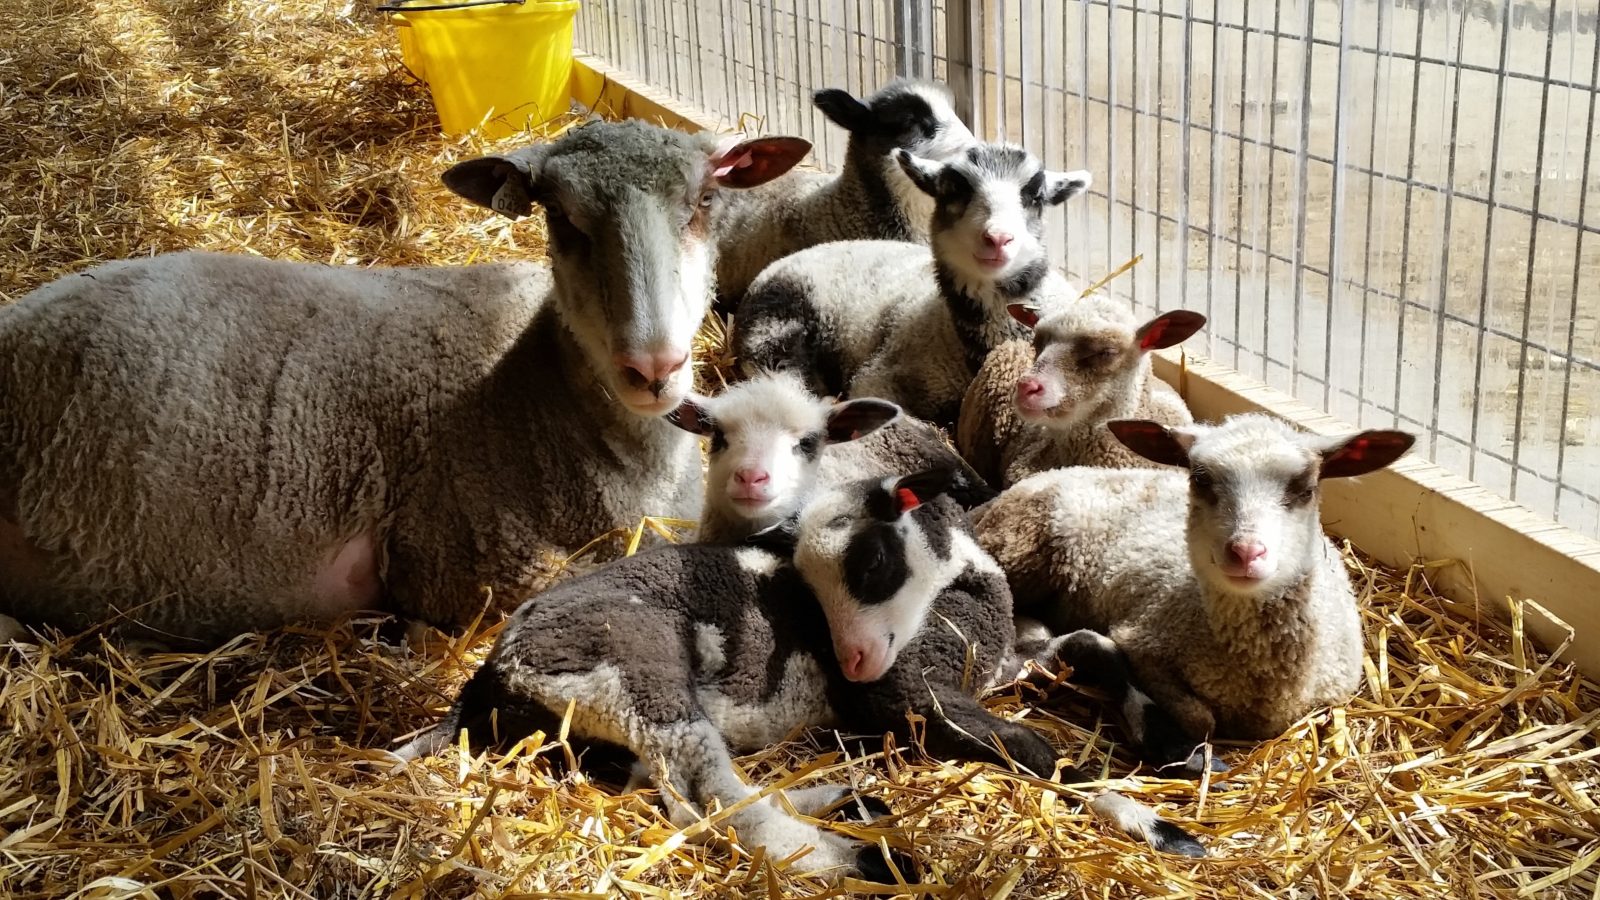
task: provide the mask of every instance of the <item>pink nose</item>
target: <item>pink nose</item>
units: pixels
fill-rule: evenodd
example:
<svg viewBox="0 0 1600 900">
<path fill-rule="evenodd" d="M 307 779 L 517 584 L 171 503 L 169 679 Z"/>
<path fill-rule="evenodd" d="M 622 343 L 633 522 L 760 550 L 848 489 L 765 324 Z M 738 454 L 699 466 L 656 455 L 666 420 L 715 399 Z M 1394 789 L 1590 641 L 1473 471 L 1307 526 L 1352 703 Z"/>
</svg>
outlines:
<svg viewBox="0 0 1600 900">
<path fill-rule="evenodd" d="M 848 652 L 840 659 L 842 671 L 847 678 L 854 679 L 860 675 L 864 662 L 864 653 L 859 648 Z"/>
<path fill-rule="evenodd" d="M 1031 399 L 1042 396 L 1045 390 L 1042 382 L 1034 377 L 1024 377 L 1017 382 L 1016 391 L 1018 398 Z"/>
<path fill-rule="evenodd" d="M 1010 233 L 998 231 L 986 231 L 983 236 L 985 243 L 991 248 L 997 250 L 1003 248 L 1013 242 L 1014 236 Z"/>
<path fill-rule="evenodd" d="M 738 484 L 745 486 L 754 486 L 764 484 L 770 481 L 769 473 L 762 469 L 742 468 L 735 471 L 735 479 Z"/>
<path fill-rule="evenodd" d="M 1263 544 L 1253 541 L 1233 541 L 1228 544 L 1227 550 L 1232 562 L 1241 566 L 1246 566 L 1267 555 L 1267 549 Z"/>
<path fill-rule="evenodd" d="M 618 353 L 616 359 L 630 385 L 637 389 L 650 391 L 659 396 L 664 388 L 666 380 L 679 371 L 687 364 L 689 356 L 686 350 L 670 349 L 651 352 Z"/>
</svg>

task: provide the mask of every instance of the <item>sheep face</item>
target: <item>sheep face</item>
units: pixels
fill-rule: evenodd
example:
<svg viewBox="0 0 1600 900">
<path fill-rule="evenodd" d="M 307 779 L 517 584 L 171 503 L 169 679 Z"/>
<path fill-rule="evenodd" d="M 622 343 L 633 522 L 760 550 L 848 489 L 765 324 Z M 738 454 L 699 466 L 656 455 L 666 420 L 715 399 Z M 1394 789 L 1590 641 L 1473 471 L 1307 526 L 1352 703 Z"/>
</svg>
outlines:
<svg viewBox="0 0 1600 900">
<path fill-rule="evenodd" d="M 1318 563 L 1321 546 L 1318 485 L 1323 478 L 1363 475 L 1392 463 L 1411 446 L 1414 436 L 1396 431 L 1368 431 L 1343 439 L 1327 439 L 1299 432 L 1287 423 L 1263 414 L 1235 415 L 1218 426 L 1197 425 L 1168 429 L 1152 422 L 1118 421 L 1108 427 L 1130 448 L 1153 461 L 1187 467 L 1190 472 L 1190 504 L 1187 533 L 1190 561 L 1195 572 L 1212 590 L 1267 599 L 1280 596 Z"/>
<path fill-rule="evenodd" d="M 1015 405 L 1023 420 L 1063 430 L 1134 405 L 1141 374 L 1148 372 L 1147 352 L 1173 346 L 1195 333 L 1206 321 L 1204 316 L 1184 309 L 1163 314 L 1137 327 L 1127 306 L 1107 299 L 1091 299 L 1067 304 L 1041 320 L 1034 309 L 1018 303 L 1007 307 L 1014 320 L 1034 331 L 1035 363 L 1015 384 Z"/>
<path fill-rule="evenodd" d="M 670 417 L 679 427 L 710 438 L 706 508 L 719 507 L 759 529 L 793 514 L 811 493 L 816 484 L 825 446 L 857 440 L 898 418 L 900 407 L 886 401 L 864 398 L 833 404 L 816 397 L 791 373 L 762 374 L 735 385 L 715 398 L 689 398 Z"/>
<path fill-rule="evenodd" d="M 1089 188 L 1091 176 L 1083 171 L 1061 173 L 1045 170 L 1037 158 L 1021 147 L 1003 144 L 982 144 L 969 147 L 963 155 L 945 164 L 921 158 L 903 150 L 896 153 L 896 160 L 913 183 L 936 201 L 930 228 L 933 253 L 955 276 L 973 284 L 1003 283 L 1045 263 L 1043 211 L 1047 205 L 1057 205 Z"/>
<path fill-rule="evenodd" d="M 952 502 L 929 502 L 950 489 L 955 474 L 949 470 L 934 470 L 911 475 L 855 482 L 824 490 L 804 507 L 795 525 L 794 563 L 820 601 L 831 632 L 834 649 L 843 674 L 852 681 L 869 682 L 881 678 L 893 665 L 898 654 L 917 634 L 934 599 L 967 564 L 952 548 L 952 522 L 961 515 Z"/>
<path fill-rule="evenodd" d="M 692 386 L 690 358 L 693 337 L 711 302 L 714 286 L 709 217 L 719 190 L 752 188 L 784 173 L 808 153 L 810 144 L 797 138 L 766 138 L 744 141 L 690 135 L 631 121 L 620 123 L 595 122 L 569 131 L 553 143 L 458 164 L 444 175 L 446 185 L 469 199 L 512 218 L 530 213 L 535 202 L 545 210 L 558 313 L 608 391 L 633 413 L 656 417 L 678 406 Z"/>
</svg>

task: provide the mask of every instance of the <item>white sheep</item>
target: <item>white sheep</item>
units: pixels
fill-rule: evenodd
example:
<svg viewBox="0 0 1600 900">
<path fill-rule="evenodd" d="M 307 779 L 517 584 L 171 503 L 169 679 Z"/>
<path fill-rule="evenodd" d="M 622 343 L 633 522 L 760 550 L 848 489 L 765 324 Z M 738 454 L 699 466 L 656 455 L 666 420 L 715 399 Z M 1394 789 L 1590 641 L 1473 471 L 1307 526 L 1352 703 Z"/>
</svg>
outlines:
<svg viewBox="0 0 1600 900">
<path fill-rule="evenodd" d="M 965 393 L 956 433 L 958 447 L 983 478 L 1002 488 L 1042 470 L 1074 466 L 1123 467 L 1153 465 L 1118 441 L 1104 426 L 1111 420 L 1137 418 L 1174 426 L 1192 423 L 1193 417 L 1177 392 L 1152 375 L 1148 352 L 1176 345 L 1202 328 L 1205 316 L 1186 310 L 1169 311 L 1139 325 L 1127 304 L 1099 296 L 1061 304 L 1042 318 L 1036 310 L 1017 303 L 1007 308 L 1014 319 L 1033 331 L 1033 342 L 1011 341 L 993 350 Z"/>
<path fill-rule="evenodd" d="M 1340 440 L 1311 436 L 1265 414 L 1235 415 L 1221 424 L 1170 428 L 1148 421 L 1115 421 L 1109 428 L 1131 449 L 1156 463 L 1188 470 L 1072 468 L 1048 471 L 1024 479 L 974 515 L 979 542 L 1006 570 L 1019 614 L 1042 621 L 1056 634 L 1087 628 L 1107 635 L 1128 655 L 1136 681 L 1183 732 L 1145 750 L 1159 763 L 1186 759 L 1195 745 L 1210 736 L 1255 739 L 1272 738 L 1317 706 L 1345 702 L 1360 684 L 1363 643 L 1355 596 L 1338 547 L 1323 534 L 1318 515 L 1320 479 L 1361 475 L 1388 465 L 1410 448 L 1413 437 L 1398 431 L 1366 431 Z"/>
<path fill-rule="evenodd" d="M 684 429 L 710 438 L 706 488 L 699 528 L 699 541 L 735 543 L 796 513 L 820 486 L 863 478 L 939 468 L 955 472 L 951 495 L 966 506 L 975 506 L 995 496 L 932 425 L 902 415 L 898 406 L 875 398 L 861 398 L 835 403 L 813 395 L 793 373 L 765 373 L 731 386 L 717 396 L 688 399 L 671 418 Z"/>
<path fill-rule="evenodd" d="M 806 726 L 833 727 L 873 737 L 889 732 L 910 744 L 910 712 L 921 719 L 921 745 L 935 757 L 1016 765 L 1042 779 L 1054 775 L 1058 756 L 1037 732 L 989 713 L 974 696 L 1010 672 L 1012 636 L 1010 600 L 1002 573 L 974 543 L 964 510 L 947 496 L 949 472 L 860 480 L 823 489 L 796 517 L 740 546 L 696 544 L 660 547 L 560 585 L 520 608 L 441 722 L 398 751 L 404 761 L 440 751 L 465 727 L 473 746 L 513 742 L 537 730 L 556 735 L 570 707 L 570 736 L 587 767 L 667 775 L 660 794 L 673 823 L 683 828 L 719 802 L 726 809 L 757 792 L 742 779 L 729 753 L 765 747 Z M 769 858 L 780 860 L 811 846 L 801 865 L 808 870 L 851 871 L 882 882 L 889 874 L 876 847 L 859 845 L 790 816 L 775 798 L 745 806 L 725 818 L 748 848 L 765 847 Z M 1199 856 L 1205 852 L 1191 836 L 1124 796 L 1103 793 L 1091 803 L 1095 811 L 1162 850 Z M 813 813 L 838 801 L 847 789 L 824 786 L 789 793 L 796 810 Z M 1059 775 L 1068 784 L 1091 780 L 1070 764 Z"/>
<path fill-rule="evenodd" d="M 1007 304 L 1027 301 L 1045 308 L 1078 292 L 1048 268 L 1043 238 L 1043 210 L 1085 190 L 1091 181 L 1087 172 L 1050 173 L 1026 149 L 1006 144 L 980 144 L 945 165 L 899 151 L 895 157 L 916 186 L 937 201 L 930 223 L 931 248 L 884 240 L 829 243 L 789 256 L 768 267 L 746 293 L 734 321 L 734 346 L 742 372 L 789 370 L 802 373 L 819 395 L 876 396 L 897 403 L 917 417 L 953 428 L 964 391 L 990 350 L 1004 340 L 1027 334 L 1006 313 Z"/>
<path fill-rule="evenodd" d="M 723 199 L 714 231 L 718 253 L 717 276 L 719 294 L 731 310 L 763 268 L 782 257 L 825 242 L 864 239 L 924 242 L 933 202 L 911 184 L 892 156 L 900 148 L 929 159 L 944 161 L 977 141 L 952 108 L 949 88 L 936 83 L 903 79 L 891 82 L 863 101 L 837 88 L 816 91 L 812 101 L 827 118 L 850 134 L 843 166 L 836 175 L 795 170 L 759 189 Z"/>
<path fill-rule="evenodd" d="M 191 252 L 109 263 L 47 284 L 0 312 L 0 614 L 75 629 L 103 622 L 141 627 L 161 638 L 214 641 L 239 632 L 378 607 L 446 627 L 466 623 L 484 606 L 484 586 L 508 606 L 548 575 L 543 559 L 645 514 L 695 516 L 701 490 L 699 443 L 663 419 L 690 391 L 690 345 L 713 297 L 710 208 L 722 190 L 750 188 L 780 175 L 807 152 L 804 140 L 768 138 L 738 142 L 628 122 L 585 124 L 549 144 L 461 163 L 443 175 L 448 188 L 512 218 L 545 207 L 552 263 L 363 269 Z"/>
</svg>

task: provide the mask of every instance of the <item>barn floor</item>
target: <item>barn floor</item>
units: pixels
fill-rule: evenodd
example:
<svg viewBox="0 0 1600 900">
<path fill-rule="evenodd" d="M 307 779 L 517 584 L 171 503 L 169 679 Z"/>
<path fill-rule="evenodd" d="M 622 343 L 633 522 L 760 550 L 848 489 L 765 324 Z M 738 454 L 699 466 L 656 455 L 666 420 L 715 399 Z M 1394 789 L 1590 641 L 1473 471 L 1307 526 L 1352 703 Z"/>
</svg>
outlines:
<svg viewBox="0 0 1600 900">
<path fill-rule="evenodd" d="M 808 895 L 824 888 L 727 853 L 688 846 L 638 797 L 613 797 L 575 777 L 553 778 L 544 761 L 559 745 L 474 760 L 454 752 L 397 776 L 375 751 L 432 722 L 491 641 L 494 625 L 454 642 L 438 634 L 403 648 L 378 640 L 378 624 L 358 621 L 340 629 L 243 637 L 209 655 L 141 653 L 90 634 L 0 652 L 0 882 L 7 897 L 540 897 Z M 1369 647 L 1368 683 L 1348 708 L 1317 713 L 1278 740 L 1253 748 L 1223 748 L 1234 774 L 1206 784 L 1135 778 L 1126 785 L 1202 836 L 1213 856 L 1203 861 L 1157 857 L 1087 818 L 1072 792 L 983 767 L 931 764 L 915 756 L 845 759 L 799 740 L 742 761 L 760 784 L 846 780 L 885 798 L 900 816 L 878 836 L 916 851 L 924 868 L 913 894 L 997 897 L 1599 897 L 1600 689 L 1531 649 L 1514 629 L 1491 625 L 1429 593 L 1427 567 L 1397 574 L 1370 569 L 1350 555 L 1363 595 Z M 287 0 L 266 5 L 223 0 L 0 0 L 0 303 L 94 261 L 192 246 L 340 263 L 456 263 L 539 255 L 538 223 L 508 227 L 476 212 L 437 187 L 436 172 L 483 147 L 436 137 L 425 92 L 407 78 L 370 3 Z M 995 709 L 1031 722 L 1072 759 L 1125 776 L 1129 763 L 1093 706 L 1061 688 L 1046 702 L 1012 687 L 990 698 Z"/>
</svg>

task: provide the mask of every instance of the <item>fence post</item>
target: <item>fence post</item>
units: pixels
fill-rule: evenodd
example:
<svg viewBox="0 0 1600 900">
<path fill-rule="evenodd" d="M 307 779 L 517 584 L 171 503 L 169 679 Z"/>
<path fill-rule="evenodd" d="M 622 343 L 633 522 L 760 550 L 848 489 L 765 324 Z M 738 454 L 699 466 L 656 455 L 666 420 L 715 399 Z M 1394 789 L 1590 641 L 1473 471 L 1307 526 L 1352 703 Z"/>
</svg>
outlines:
<svg viewBox="0 0 1600 900">
<path fill-rule="evenodd" d="M 973 120 L 976 79 L 973 62 L 976 55 L 974 51 L 974 33 L 971 0 L 946 0 L 946 56 L 948 68 L 948 83 L 954 95 L 954 104 L 957 115 L 969 125 L 976 134 L 979 130 L 978 124 Z"/>
<path fill-rule="evenodd" d="M 925 62 L 927 47 L 924 43 L 925 18 L 923 14 L 922 0 L 895 0 L 893 7 L 893 25 L 895 37 L 895 57 L 896 75 L 903 77 L 927 78 L 931 75 Z"/>
</svg>

